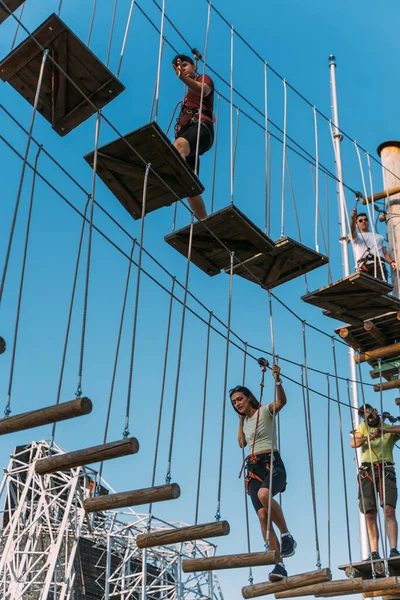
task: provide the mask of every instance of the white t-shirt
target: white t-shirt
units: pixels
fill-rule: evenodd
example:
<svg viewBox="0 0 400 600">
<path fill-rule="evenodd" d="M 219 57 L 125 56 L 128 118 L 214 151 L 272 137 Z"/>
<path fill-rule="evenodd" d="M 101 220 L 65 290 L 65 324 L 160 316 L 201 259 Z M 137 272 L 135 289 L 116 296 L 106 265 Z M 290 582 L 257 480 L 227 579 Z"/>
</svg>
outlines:
<svg viewBox="0 0 400 600">
<path fill-rule="evenodd" d="M 382 249 L 384 245 L 384 239 L 382 235 L 376 233 L 369 232 L 365 233 L 357 233 L 355 238 L 352 240 L 355 256 L 356 263 L 361 259 L 365 258 L 368 253 L 369 253 L 375 256 L 377 251 L 382 259 L 385 260 Z"/>
<path fill-rule="evenodd" d="M 273 416 L 270 411 L 268 405 L 262 405 L 260 409 L 260 414 L 257 428 L 255 445 L 254 446 L 254 453 L 261 452 L 272 449 L 272 447 L 276 448 L 276 439 L 272 445 Z M 252 451 L 257 420 L 258 410 L 250 417 L 245 417 L 243 424 L 243 430 L 248 446 L 249 451 Z"/>
</svg>

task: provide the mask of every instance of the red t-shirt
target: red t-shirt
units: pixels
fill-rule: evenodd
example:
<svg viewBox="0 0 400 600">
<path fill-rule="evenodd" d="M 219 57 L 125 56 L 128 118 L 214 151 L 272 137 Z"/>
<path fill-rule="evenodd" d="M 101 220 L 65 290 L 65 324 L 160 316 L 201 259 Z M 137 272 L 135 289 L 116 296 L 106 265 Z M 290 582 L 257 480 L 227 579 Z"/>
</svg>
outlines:
<svg viewBox="0 0 400 600">
<path fill-rule="evenodd" d="M 190 120 L 195 116 L 195 112 L 199 110 L 201 95 L 196 93 L 189 89 L 184 99 L 180 115 L 178 121 L 178 127 L 181 128 L 187 125 Z M 213 123 L 214 88 L 213 80 L 207 75 L 200 75 L 195 78 L 195 81 L 202 82 L 204 79 L 204 84 L 208 85 L 211 89 L 210 95 L 203 96 L 201 119 Z M 190 112 L 187 112 L 188 108 Z"/>
</svg>

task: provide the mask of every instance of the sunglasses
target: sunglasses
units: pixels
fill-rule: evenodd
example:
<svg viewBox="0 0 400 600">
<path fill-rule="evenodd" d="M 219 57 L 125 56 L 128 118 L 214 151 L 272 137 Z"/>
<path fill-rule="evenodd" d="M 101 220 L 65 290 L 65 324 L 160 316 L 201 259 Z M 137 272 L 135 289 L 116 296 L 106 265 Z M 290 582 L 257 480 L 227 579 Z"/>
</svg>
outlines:
<svg viewBox="0 0 400 600">
<path fill-rule="evenodd" d="M 359 223 L 364 222 L 368 222 L 368 219 L 366 218 L 361 218 L 356 221 Z"/>
</svg>

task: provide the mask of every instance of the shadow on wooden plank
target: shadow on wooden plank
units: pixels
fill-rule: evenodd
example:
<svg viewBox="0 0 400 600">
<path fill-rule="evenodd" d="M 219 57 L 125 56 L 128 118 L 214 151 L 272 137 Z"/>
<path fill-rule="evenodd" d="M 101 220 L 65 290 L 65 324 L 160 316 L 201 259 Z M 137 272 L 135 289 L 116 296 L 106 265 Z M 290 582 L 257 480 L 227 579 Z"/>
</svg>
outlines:
<svg viewBox="0 0 400 600">
<path fill-rule="evenodd" d="M 26 0 L 3 0 L 4 3 L 8 8 L 11 12 L 11 13 L 17 10 L 25 1 Z M 9 11 L 3 6 L 0 3 L 0 24 L 4 22 L 9 16 L 11 16 Z"/>
<path fill-rule="evenodd" d="M 29 37 L 13 50 L 0 64 L 0 78 L 11 85 L 33 106 L 43 54 L 38 43 L 49 51 L 49 55 L 57 64 L 48 58 L 46 62 L 38 107 L 38 111 L 50 122 L 53 128 L 59 135 L 64 136 L 120 94 L 126 88 L 91 51 L 65 24 L 56 14 L 52 14 L 32 35 L 35 39 Z M 61 67 L 78 87 L 78 90 L 61 71 Z M 91 104 L 84 96 L 90 99 Z"/>
<path fill-rule="evenodd" d="M 169 206 L 180 199 L 201 194 L 204 188 L 198 178 L 173 146 L 168 138 L 162 131 L 156 122 L 152 122 L 102 147 L 98 151 L 97 174 L 134 219 L 141 219 L 142 210 L 143 188 L 146 164 L 151 163 L 151 170 L 149 174 L 146 202 L 146 213 L 151 212 L 164 206 Z M 94 151 L 83 158 L 93 167 Z"/>
<path fill-rule="evenodd" d="M 191 257 L 191 261 L 208 275 L 213 276 L 219 274 L 221 270 L 230 267 L 230 252 L 234 252 L 237 260 L 244 261 L 261 252 L 270 252 L 274 247 L 274 242 L 255 225 L 235 206 L 230 206 L 212 214 L 201 222 L 196 222 L 193 226 L 193 235 Z M 190 225 L 166 236 L 164 240 L 187 258 L 188 252 L 190 229 Z"/>
</svg>

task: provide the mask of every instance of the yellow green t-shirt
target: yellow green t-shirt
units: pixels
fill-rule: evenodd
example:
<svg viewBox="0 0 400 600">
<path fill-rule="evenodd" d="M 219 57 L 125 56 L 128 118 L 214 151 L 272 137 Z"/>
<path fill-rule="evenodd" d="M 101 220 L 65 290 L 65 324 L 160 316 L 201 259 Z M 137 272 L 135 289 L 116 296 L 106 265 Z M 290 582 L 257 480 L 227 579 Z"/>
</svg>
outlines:
<svg viewBox="0 0 400 600">
<path fill-rule="evenodd" d="M 364 463 L 377 462 L 382 461 L 382 437 L 378 436 L 376 439 L 370 440 L 371 454 L 369 450 L 369 445 L 367 439 L 362 446 L 362 451 L 361 462 Z M 383 436 L 383 460 L 386 462 L 394 462 L 393 457 L 393 448 L 398 438 L 397 434 L 391 433 L 388 430 Z M 356 431 L 363 436 L 367 436 L 368 432 L 371 436 L 376 431 L 376 427 L 369 427 L 364 421 L 361 422 Z"/>
</svg>

